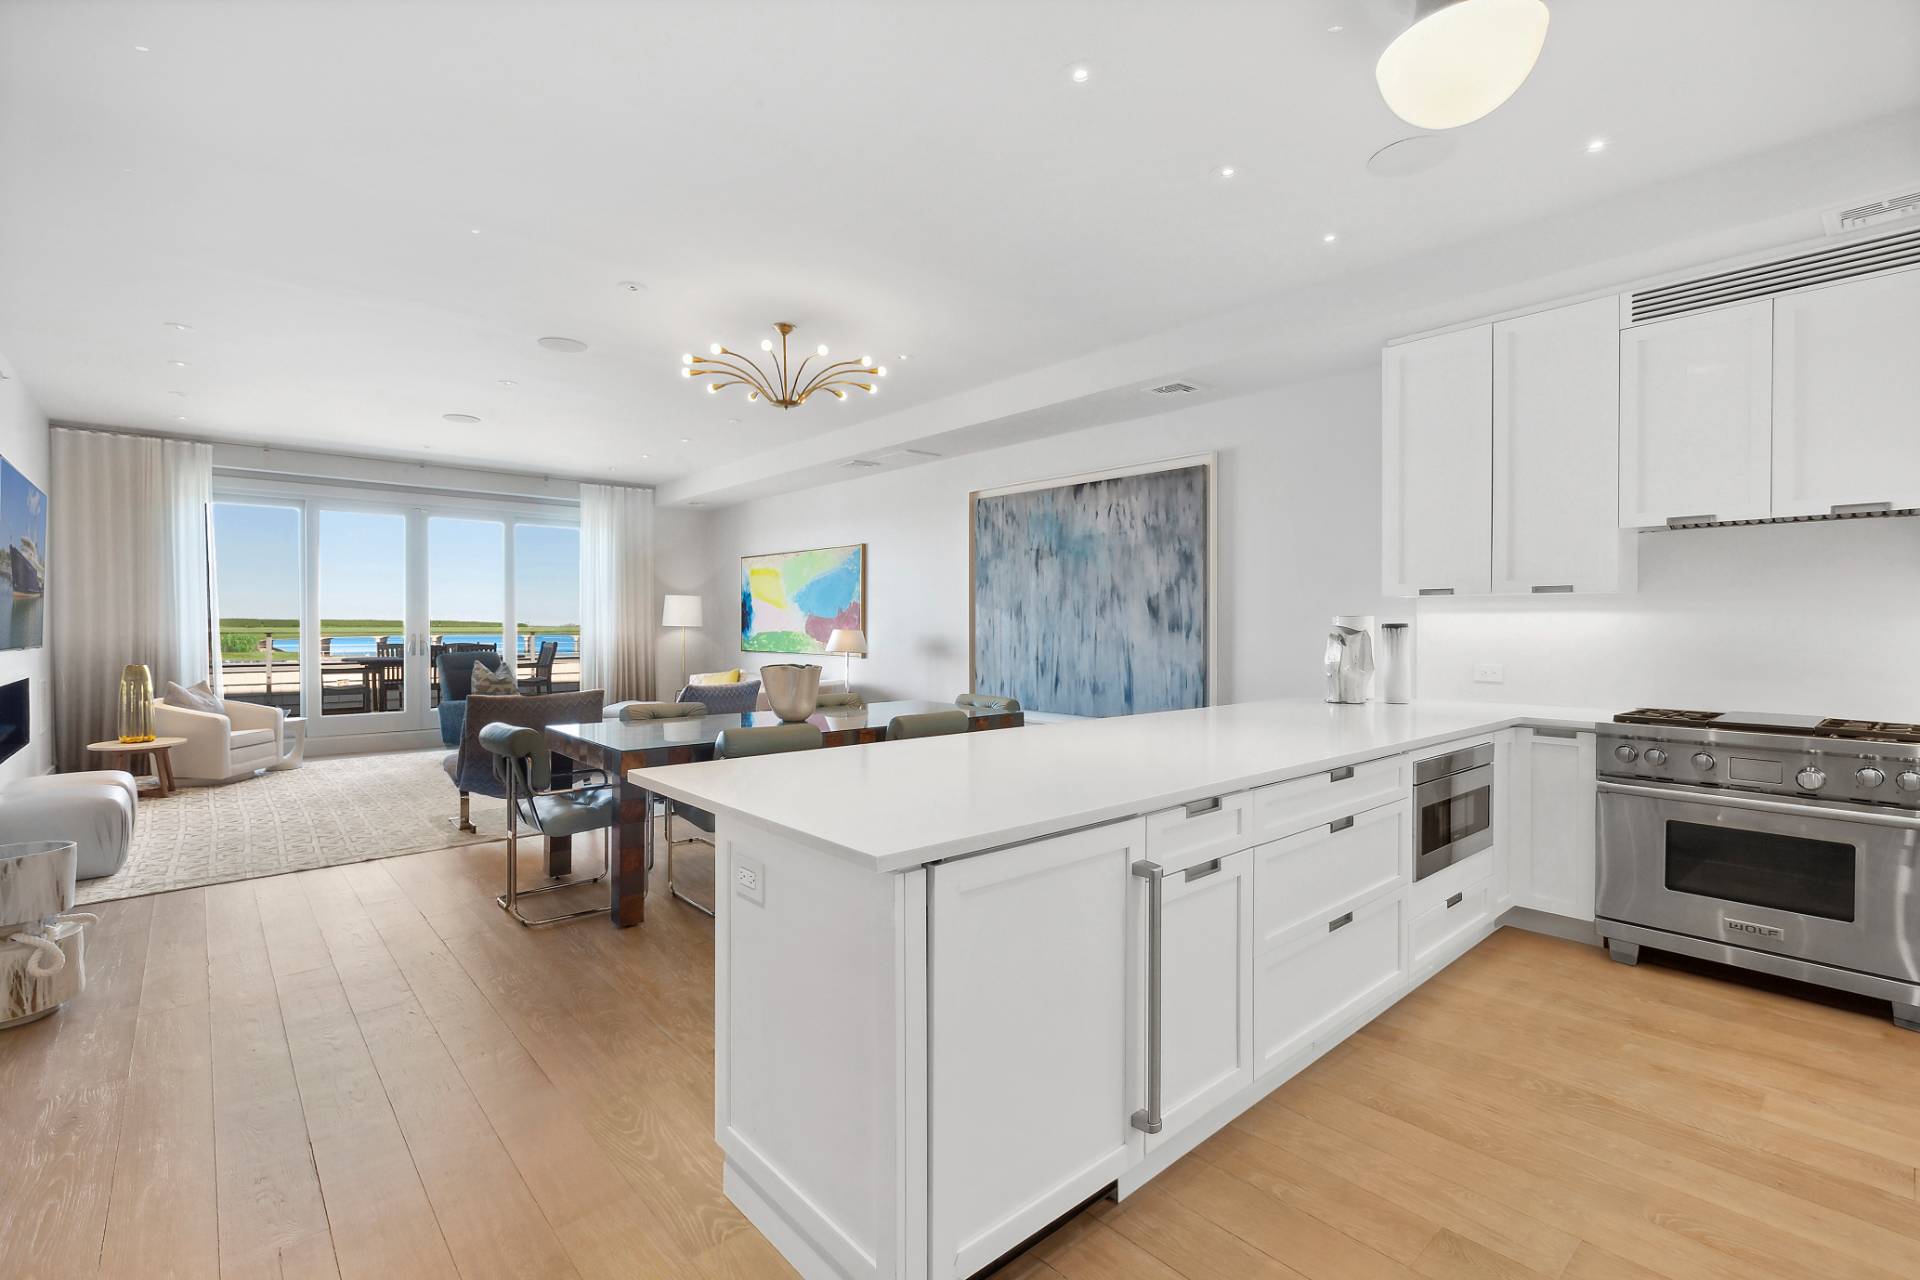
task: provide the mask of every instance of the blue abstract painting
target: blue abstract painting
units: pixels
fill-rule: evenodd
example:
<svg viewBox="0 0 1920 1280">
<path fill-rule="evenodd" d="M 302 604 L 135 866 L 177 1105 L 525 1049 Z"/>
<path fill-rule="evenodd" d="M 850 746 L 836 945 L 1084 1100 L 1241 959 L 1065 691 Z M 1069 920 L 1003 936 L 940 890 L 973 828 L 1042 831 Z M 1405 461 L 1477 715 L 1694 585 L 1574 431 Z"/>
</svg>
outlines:
<svg viewBox="0 0 1920 1280">
<path fill-rule="evenodd" d="M 1085 716 L 1106 716 L 1205 706 L 1209 696 L 1209 467 L 1196 465 L 974 498 L 973 512 L 973 667 L 975 692 L 1016 697 L 1024 708 Z"/>
</svg>

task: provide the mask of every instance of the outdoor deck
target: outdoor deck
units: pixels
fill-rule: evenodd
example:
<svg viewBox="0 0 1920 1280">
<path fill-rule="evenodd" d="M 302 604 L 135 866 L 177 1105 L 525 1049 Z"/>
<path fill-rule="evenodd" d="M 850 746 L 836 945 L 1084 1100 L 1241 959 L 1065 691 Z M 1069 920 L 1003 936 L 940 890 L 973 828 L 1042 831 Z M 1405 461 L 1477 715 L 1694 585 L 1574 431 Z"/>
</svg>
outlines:
<svg viewBox="0 0 1920 1280">
<path fill-rule="evenodd" d="M 379 680 L 370 675 L 371 664 L 364 659 L 326 657 L 321 666 L 321 707 L 307 710 L 329 715 L 401 710 L 399 683 Z M 292 656 L 269 663 L 263 658 L 225 659 L 221 665 L 225 695 L 236 700 L 277 706 L 289 715 L 299 714 L 301 695 L 301 668 L 297 657 Z M 553 692 L 578 690 L 581 667 L 577 655 L 557 656 L 552 666 Z M 523 686 L 533 674 L 535 658 L 523 655 L 516 661 L 517 675 Z M 437 671 L 430 676 L 428 706 L 437 706 L 439 699 Z"/>
</svg>

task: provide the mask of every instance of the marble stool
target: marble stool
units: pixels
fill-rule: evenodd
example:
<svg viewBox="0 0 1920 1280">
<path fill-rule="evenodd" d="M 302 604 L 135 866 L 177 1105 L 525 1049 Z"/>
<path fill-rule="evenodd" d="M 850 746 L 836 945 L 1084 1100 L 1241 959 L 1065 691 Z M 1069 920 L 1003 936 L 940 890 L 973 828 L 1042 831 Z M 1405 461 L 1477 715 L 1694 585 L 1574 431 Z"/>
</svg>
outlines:
<svg viewBox="0 0 1920 1280">
<path fill-rule="evenodd" d="M 77 845 L 70 841 L 41 841 L 0 845 L 0 923 L 0 952 L 0 1030 L 20 1025 L 52 1013 L 83 990 L 85 984 L 83 927 L 96 918 L 86 913 L 70 913 L 74 901 Z"/>
</svg>

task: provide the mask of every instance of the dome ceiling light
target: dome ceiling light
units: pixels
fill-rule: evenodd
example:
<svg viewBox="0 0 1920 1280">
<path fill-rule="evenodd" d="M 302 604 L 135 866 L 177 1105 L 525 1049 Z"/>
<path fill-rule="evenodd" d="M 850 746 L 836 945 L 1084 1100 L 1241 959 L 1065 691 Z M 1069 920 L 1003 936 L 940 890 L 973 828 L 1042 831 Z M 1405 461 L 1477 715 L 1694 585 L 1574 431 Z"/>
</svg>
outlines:
<svg viewBox="0 0 1920 1280">
<path fill-rule="evenodd" d="M 1544 0 L 1415 0 L 1413 24 L 1390 44 L 1376 63 L 1376 80 L 1387 105 L 1405 122 L 1421 128 L 1439 130 L 1455 128 L 1481 119 L 1507 101 L 1529 77 L 1543 45 L 1550 18 Z"/>
</svg>

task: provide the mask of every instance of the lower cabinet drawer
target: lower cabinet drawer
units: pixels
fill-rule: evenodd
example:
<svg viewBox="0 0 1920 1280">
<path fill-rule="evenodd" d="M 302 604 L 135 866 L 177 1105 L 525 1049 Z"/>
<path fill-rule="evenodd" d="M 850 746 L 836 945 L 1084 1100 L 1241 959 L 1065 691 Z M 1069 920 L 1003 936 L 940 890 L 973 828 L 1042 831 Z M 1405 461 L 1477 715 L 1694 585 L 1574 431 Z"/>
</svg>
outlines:
<svg viewBox="0 0 1920 1280">
<path fill-rule="evenodd" d="M 1430 908 L 1414 920 L 1412 930 L 1413 965 L 1417 968 L 1446 963 L 1466 949 L 1474 935 L 1475 930 L 1488 919 L 1492 909 L 1490 882 L 1483 880 L 1469 888 L 1457 891 Z"/>
<path fill-rule="evenodd" d="M 1406 883 L 1411 871 L 1410 800 L 1403 800 L 1259 846 L 1254 851 L 1254 946 L 1260 952 L 1301 937 L 1324 932 L 1325 922 L 1351 906 L 1361 905 Z"/>
<path fill-rule="evenodd" d="M 1410 796 L 1411 783 L 1410 757 L 1402 755 L 1378 759 L 1257 788 L 1251 794 L 1251 832 L 1256 840 L 1273 840 Z"/>
<path fill-rule="evenodd" d="M 1318 1035 L 1348 1019 L 1372 1001 L 1405 982 L 1409 972 L 1406 956 L 1402 896 L 1396 894 L 1324 922 L 1316 933 L 1254 959 L 1254 1032 L 1256 1076 L 1280 1065 L 1313 1044 Z"/>
</svg>

